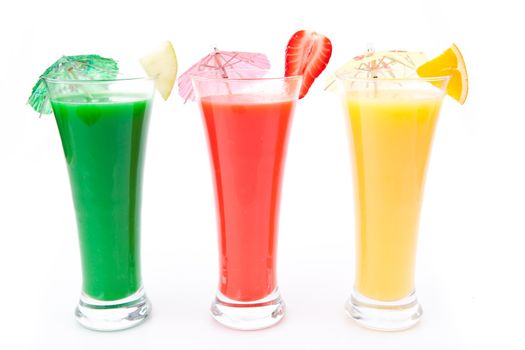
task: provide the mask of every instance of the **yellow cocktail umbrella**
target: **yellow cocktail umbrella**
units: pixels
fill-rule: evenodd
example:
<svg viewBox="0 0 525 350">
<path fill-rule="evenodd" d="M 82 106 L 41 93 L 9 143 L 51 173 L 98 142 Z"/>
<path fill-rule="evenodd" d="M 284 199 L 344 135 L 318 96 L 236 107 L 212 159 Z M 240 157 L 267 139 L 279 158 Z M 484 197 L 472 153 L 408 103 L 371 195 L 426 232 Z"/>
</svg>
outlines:
<svg viewBox="0 0 525 350">
<path fill-rule="evenodd" d="M 334 74 L 327 79 L 325 90 L 335 91 L 336 76 L 351 72 L 356 78 L 388 78 L 417 76 L 416 69 L 427 60 L 423 52 L 399 51 L 388 51 L 376 52 L 370 49 L 364 54 L 355 57 L 337 69 Z"/>
</svg>

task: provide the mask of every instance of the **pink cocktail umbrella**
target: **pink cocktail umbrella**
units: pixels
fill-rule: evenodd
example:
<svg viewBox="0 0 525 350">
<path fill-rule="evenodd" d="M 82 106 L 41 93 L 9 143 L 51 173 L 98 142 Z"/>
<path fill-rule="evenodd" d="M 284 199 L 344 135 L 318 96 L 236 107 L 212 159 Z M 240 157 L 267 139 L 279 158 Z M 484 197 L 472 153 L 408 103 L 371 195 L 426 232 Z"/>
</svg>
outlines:
<svg viewBox="0 0 525 350">
<path fill-rule="evenodd" d="M 224 78 L 256 78 L 264 76 L 270 67 L 270 64 L 265 54 L 260 53 L 225 51 L 221 51 L 214 48 L 215 50 L 200 60 L 181 75 L 178 79 L 179 94 L 185 101 L 189 100 L 194 101 L 195 97 L 190 76 L 201 74 L 208 71 L 216 71 L 221 73 Z"/>
</svg>

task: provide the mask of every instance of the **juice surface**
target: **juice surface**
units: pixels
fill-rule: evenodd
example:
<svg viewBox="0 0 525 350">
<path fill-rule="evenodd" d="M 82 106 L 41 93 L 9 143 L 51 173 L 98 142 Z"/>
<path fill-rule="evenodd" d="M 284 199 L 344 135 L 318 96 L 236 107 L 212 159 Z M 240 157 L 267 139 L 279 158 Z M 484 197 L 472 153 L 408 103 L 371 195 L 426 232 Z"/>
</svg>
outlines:
<svg viewBox="0 0 525 350">
<path fill-rule="evenodd" d="M 219 232 L 220 276 L 219 289 L 222 294 L 231 299 L 239 301 L 252 301 L 267 297 L 276 287 L 276 256 L 278 219 L 281 185 L 288 136 L 294 104 L 291 100 L 274 99 L 270 98 L 261 102 L 261 97 L 246 95 L 228 95 L 201 98 L 201 105 L 209 141 L 209 148 L 214 172 Z"/>
<path fill-rule="evenodd" d="M 385 301 L 399 300 L 412 292 L 414 288 L 414 276 L 417 234 L 426 171 L 433 135 L 443 96 L 441 92 L 427 91 L 414 91 L 385 90 L 374 92 L 355 91 L 346 95 L 345 101 L 353 160 L 356 209 L 356 276 L 355 287 L 359 293 L 373 299 Z"/>
<path fill-rule="evenodd" d="M 90 96 L 89 100 L 81 96 L 66 96 L 52 101 L 53 108 L 62 142 L 67 164 L 76 212 L 83 271 L 83 292 L 90 297 L 100 300 L 116 300 L 124 298 L 136 292 L 141 286 L 140 261 L 140 214 L 142 175 L 147 128 L 151 102 L 140 96 L 101 96 Z"/>
</svg>

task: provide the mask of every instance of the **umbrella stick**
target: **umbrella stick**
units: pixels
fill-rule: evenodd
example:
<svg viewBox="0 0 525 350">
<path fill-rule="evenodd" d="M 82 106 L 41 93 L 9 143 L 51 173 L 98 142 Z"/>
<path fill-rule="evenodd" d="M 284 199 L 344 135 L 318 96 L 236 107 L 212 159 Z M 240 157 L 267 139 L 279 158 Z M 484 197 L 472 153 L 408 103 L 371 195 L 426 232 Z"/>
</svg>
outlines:
<svg viewBox="0 0 525 350">
<path fill-rule="evenodd" d="M 220 55 L 219 51 L 216 46 L 215 48 L 214 46 L 214 51 L 213 56 L 218 68 L 221 70 L 222 74 L 222 78 L 227 79 L 229 79 L 229 77 L 227 73 L 218 56 Z M 227 82 L 225 83 L 229 94 L 231 95 L 232 93 L 228 83 Z"/>
<path fill-rule="evenodd" d="M 229 78 L 226 71 L 223 66 L 218 57 L 219 53 L 219 51 L 215 46 L 214 48 L 214 59 L 216 63 L 218 68 L 220 69 L 222 73 L 222 77 L 225 79 L 227 79 Z"/>
<path fill-rule="evenodd" d="M 377 82 L 374 80 L 378 78 L 377 73 L 377 69 L 378 69 L 376 60 L 374 57 L 370 62 L 368 66 L 367 78 L 370 79 L 370 77 L 373 81 L 374 92 L 374 96 L 377 96 Z M 375 52 L 375 49 L 373 43 L 369 42 L 367 45 L 366 56 L 373 56 Z"/>
<path fill-rule="evenodd" d="M 93 95 L 91 94 L 90 93 L 87 88 L 80 88 L 80 90 L 84 90 L 83 91 L 89 99 L 93 100 Z M 74 70 L 68 70 L 68 75 L 75 80 L 79 80 L 77 75 L 72 71 Z"/>
</svg>

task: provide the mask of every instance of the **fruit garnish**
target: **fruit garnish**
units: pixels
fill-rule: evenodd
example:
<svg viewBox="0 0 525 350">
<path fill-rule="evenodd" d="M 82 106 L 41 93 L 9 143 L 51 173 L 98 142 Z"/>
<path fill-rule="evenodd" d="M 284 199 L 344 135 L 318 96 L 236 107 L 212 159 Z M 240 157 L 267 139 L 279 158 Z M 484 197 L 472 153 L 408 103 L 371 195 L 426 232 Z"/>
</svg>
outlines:
<svg viewBox="0 0 525 350">
<path fill-rule="evenodd" d="M 165 41 L 158 49 L 146 56 L 140 59 L 140 62 L 143 68 L 149 77 L 155 79 L 156 88 L 165 101 L 169 98 L 175 82 L 177 74 L 178 65 L 175 51 L 170 41 Z"/>
<path fill-rule="evenodd" d="M 336 91 L 336 76 L 347 74 L 351 74 L 355 78 L 396 78 L 417 76 L 415 71 L 417 67 L 427 60 L 423 52 L 398 50 L 384 51 L 376 52 L 370 48 L 366 53 L 355 57 L 347 62 L 336 70 L 334 74 L 327 79 L 325 89 L 326 90 Z"/>
<path fill-rule="evenodd" d="M 285 76 L 302 75 L 303 79 L 299 97 L 299 99 L 304 97 L 315 80 L 326 67 L 330 59 L 332 51 L 332 45 L 330 40 L 325 36 L 314 31 L 300 30 L 293 35 L 290 39 L 287 46 L 286 51 Z"/>
<path fill-rule="evenodd" d="M 95 80 L 114 79 L 118 73 L 118 65 L 116 61 L 110 58 L 102 57 L 98 55 L 77 55 L 75 56 L 63 56 L 46 69 L 32 89 L 32 93 L 28 100 L 28 104 L 37 112 L 41 114 L 50 114 L 52 110 L 47 88 L 44 81 L 44 78 L 68 80 Z"/>
<path fill-rule="evenodd" d="M 458 47 L 454 43 L 452 46 L 435 58 L 423 64 L 417 68 L 417 72 L 420 77 L 427 78 L 445 76 L 450 76 L 450 80 L 447 89 L 447 94 L 457 100 L 460 104 L 464 104 L 468 94 L 468 77 L 465 63 L 462 55 Z"/>
</svg>

